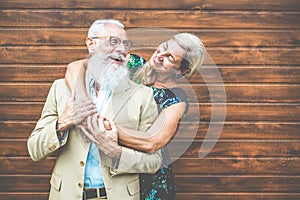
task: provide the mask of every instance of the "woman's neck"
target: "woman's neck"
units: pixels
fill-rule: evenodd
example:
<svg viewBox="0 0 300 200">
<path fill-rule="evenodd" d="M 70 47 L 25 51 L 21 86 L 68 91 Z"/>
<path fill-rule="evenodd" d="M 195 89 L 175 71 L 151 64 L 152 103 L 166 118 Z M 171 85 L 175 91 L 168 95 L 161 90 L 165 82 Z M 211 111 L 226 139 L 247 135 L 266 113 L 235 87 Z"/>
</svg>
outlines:
<svg viewBox="0 0 300 200">
<path fill-rule="evenodd" d="M 177 83 L 176 80 L 169 78 L 167 78 L 157 77 L 154 83 L 153 84 L 154 87 L 158 88 L 162 88 L 167 89 L 177 87 Z"/>
</svg>

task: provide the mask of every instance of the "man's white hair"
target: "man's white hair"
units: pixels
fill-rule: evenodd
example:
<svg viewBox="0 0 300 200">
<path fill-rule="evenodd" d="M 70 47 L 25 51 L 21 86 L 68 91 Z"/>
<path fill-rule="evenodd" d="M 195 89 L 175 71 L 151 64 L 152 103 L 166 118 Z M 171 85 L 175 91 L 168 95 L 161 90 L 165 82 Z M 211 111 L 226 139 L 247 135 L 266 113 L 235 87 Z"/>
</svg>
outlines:
<svg viewBox="0 0 300 200">
<path fill-rule="evenodd" d="M 93 22 L 88 31 L 88 35 L 86 36 L 91 37 L 95 36 L 95 33 L 106 24 L 114 24 L 118 26 L 119 26 L 124 29 L 125 27 L 125 25 L 118 20 L 112 19 L 100 19 L 102 20 L 97 20 Z"/>
</svg>

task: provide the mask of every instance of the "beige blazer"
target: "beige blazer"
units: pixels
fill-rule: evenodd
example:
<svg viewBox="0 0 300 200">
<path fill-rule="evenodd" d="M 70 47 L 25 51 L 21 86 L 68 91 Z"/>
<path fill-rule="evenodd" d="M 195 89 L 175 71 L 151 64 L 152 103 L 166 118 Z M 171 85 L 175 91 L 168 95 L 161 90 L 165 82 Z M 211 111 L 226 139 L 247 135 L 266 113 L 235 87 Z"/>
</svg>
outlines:
<svg viewBox="0 0 300 200">
<path fill-rule="evenodd" d="M 38 161 L 46 158 L 54 152 L 58 152 L 57 160 L 50 181 L 51 186 L 49 199 L 54 200 L 81 200 L 82 196 L 84 177 L 85 164 L 90 144 L 91 143 L 73 128 L 69 130 L 66 138 L 59 142 L 56 133 L 56 122 L 58 118 L 62 113 L 67 102 L 71 94 L 63 78 L 55 81 L 52 86 L 48 95 L 41 117 L 27 142 L 29 154 L 34 161 Z M 126 199 L 139 199 L 140 191 L 138 173 L 155 173 L 160 167 L 162 161 L 162 157 L 160 151 L 153 153 L 154 154 L 139 152 L 122 146 L 122 153 L 117 167 L 112 160 L 100 151 L 101 166 L 107 194 L 109 199 L 115 200 Z M 126 83 L 126 89 L 121 92 L 112 94 L 105 112 L 105 116 L 109 119 L 113 119 L 122 126 L 139 130 L 146 130 L 153 122 L 157 115 L 157 109 L 151 89 L 134 83 L 128 80 Z"/>
</svg>

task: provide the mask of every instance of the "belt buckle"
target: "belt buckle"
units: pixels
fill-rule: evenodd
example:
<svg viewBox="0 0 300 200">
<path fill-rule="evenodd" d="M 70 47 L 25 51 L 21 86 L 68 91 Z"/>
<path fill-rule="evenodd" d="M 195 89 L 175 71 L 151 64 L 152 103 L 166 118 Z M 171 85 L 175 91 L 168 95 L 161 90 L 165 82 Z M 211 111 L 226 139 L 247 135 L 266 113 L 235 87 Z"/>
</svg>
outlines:
<svg viewBox="0 0 300 200">
<path fill-rule="evenodd" d="M 108 198 L 107 197 L 106 195 L 101 196 L 101 189 L 104 190 L 105 193 L 105 188 L 97 188 L 96 191 L 97 194 L 97 198 L 104 199 Z"/>
<path fill-rule="evenodd" d="M 82 200 L 86 200 L 90 199 L 87 194 L 88 190 L 94 191 L 95 193 L 94 192 L 95 196 L 90 198 L 106 199 L 107 197 L 106 192 L 104 187 L 102 188 L 85 188 L 84 187 Z M 101 192 L 102 190 L 102 195 L 104 196 L 101 196 Z"/>
</svg>

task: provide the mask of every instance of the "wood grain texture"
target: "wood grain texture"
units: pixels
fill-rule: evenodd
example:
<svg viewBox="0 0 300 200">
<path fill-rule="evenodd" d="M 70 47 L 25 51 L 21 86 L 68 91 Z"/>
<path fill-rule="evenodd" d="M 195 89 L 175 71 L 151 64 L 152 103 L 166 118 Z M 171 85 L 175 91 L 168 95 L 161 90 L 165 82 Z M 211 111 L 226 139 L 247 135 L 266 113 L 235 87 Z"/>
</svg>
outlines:
<svg viewBox="0 0 300 200">
<path fill-rule="evenodd" d="M 283 48 L 279 49 L 275 48 L 218 48 L 207 48 L 208 56 L 204 64 L 229 65 L 280 65 L 291 66 L 295 65 L 299 66 L 300 62 L 299 53 L 300 55 L 300 48 Z M 2 64 L 67 64 L 76 60 L 85 58 L 87 55 L 87 50 L 83 47 L 31 47 L 33 48 L 19 47 L 10 47 L 0 48 L 0 59 Z M 137 50 L 131 51 L 147 59 L 150 58 L 154 51 L 155 50 Z M 212 57 L 212 61 L 208 58 Z"/>
<path fill-rule="evenodd" d="M 211 140 L 206 142 L 215 144 L 213 149 L 209 153 L 207 157 L 211 158 L 222 157 L 222 158 L 231 157 L 235 158 L 242 157 L 248 157 L 252 158 L 261 157 L 287 157 L 285 158 L 293 157 L 297 157 L 300 152 L 300 145 L 298 140 L 290 140 L 261 141 L 257 140 L 249 141 L 238 140 L 224 141 L 220 140 L 216 141 Z M 184 140 L 178 141 L 172 141 L 168 146 L 169 152 L 172 157 L 177 158 L 181 156 L 184 158 L 192 158 L 196 159 L 199 158 L 200 149 L 203 142 L 202 140 Z M 28 156 L 27 144 L 26 140 L 6 140 L 2 139 L 0 143 L 3 149 L 0 156 L 10 157 Z M 203 150 L 206 151 L 205 147 Z"/>
<path fill-rule="evenodd" d="M 229 1 L 215 0 L 196 0 L 136 1 L 53 0 L 49 1 L 27 0 L 1 0 L 0 5 L 0 88 L 0 200 L 35 200 L 48 199 L 50 175 L 58 154 L 36 163 L 29 158 L 26 142 L 40 116 L 49 89 L 53 80 L 64 77 L 67 63 L 87 57 L 85 40 L 88 27 L 97 18 L 115 18 L 121 20 L 126 25 L 129 37 L 135 44 L 131 52 L 136 53 L 148 59 L 160 42 L 169 39 L 174 33 L 189 32 L 201 38 L 205 45 L 208 55 L 204 65 L 186 82 L 180 84 L 190 96 L 191 104 L 187 116 L 182 118 L 177 135 L 168 147 L 173 159 L 178 158 L 173 165 L 178 192 L 175 200 L 192 199 L 223 200 L 279 200 L 300 199 L 300 159 L 300 99 L 300 5 L 298 0 L 233 0 Z M 203 158 L 199 156 L 200 151 L 209 153 Z M 223 88 L 226 92 L 226 99 L 220 95 Z M 211 151 L 207 145 L 213 145 Z M 216 138 L 217 133 L 221 134 Z"/>
<path fill-rule="evenodd" d="M 211 117 L 212 107 L 216 117 L 214 118 L 214 122 L 223 121 L 223 114 L 226 110 L 226 121 L 252 121 L 260 122 L 258 121 L 279 122 L 299 122 L 299 117 L 300 111 L 299 104 L 226 104 L 216 104 L 212 105 L 204 104 L 191 104 L 190 108 L 184 121 L 196 122 L 201 121 L 211 121 Z M 0 103 L 0 112 L 3 114 L 0 116 L 0 120 L 38 120 L 39 118 L 44 104 L 39 102 L 33 103 L 24 102 L 22 103 Z M 199 113 L 201 114 L 199 119 Z"/>
<path fill-rule="evenodd" d="M 300 123 L 298 122 L 234 122 L 226 122 L 223 124 L 223 128 L 219 139 L 226 140 L 239 139 L 243 140 L 247 139 L 256 140 L 285 140 L 300 139 Z M 0 121 L 0 139 L 27 139 L 34 128 L 37 121 Z M 220 124 L 221 123 L 205 122 L 201 121 L 198 123 L 189 123 L 181 122 L 179 126 L 179 131 L 175 138 L 188 139 L 196 139 L 200 140 L 204 138 L 209 128 L 216 131 Z"/>
<path fill-rule="evenodd" d="M 298 193 L 265 193 L 261 192 L 257 193 L 252 193 L 236 192 L 234 193 L 209 193 L 211 194 L 203 193 L 177 193 L 176 198 L 176 200 L 195 199 L 216 200 L 237 200 L 241 199 L 246 200 L 271 200 L 269 199 L 276 200 L 298 200 L 300 196 L 300 194 Z"/>
<path fill-rule="evenodd" d="M 300 194 L 298 193 L 261 193 L 263 192 L 257 193 L 246 193 L 242 192 L 240 193 L 236 192 L 234 193 L 181 193 L 177 193 L 176 196 L 176 200 L 196 199 L 213 200 L 237 200 L 241 199 L 246 200 L 283 200 L 281 199 L 288 200 L 297 200 L 300 198 Z M 25 192 L 21 192 L 19 193 L 0 193 L 2 198 L 8 200 L 12 199 L 17 200 L 47 200 L 48 198 L 48 193 L 39 193 Z"/>
<path fill-rule="evenodd" d="M 201 193 L 216 192 L 224 192 L 228 191 L 237 192 L 273 192 L 276 187 L 278 192 L 285 193 L 297 193 L 299 184 L 299 177 L 295 176 L 278 176 L 274 177 L 264 176 L 223 176 L 219 177 L 213 176 L 193 176 L 184 177 L 177 175 L 174 180 L 178 183 L 178 191 L 179 193 L 183 192 L 188 193 L 196 190 Z M 34 191 L 41 192 L 48 192 L 50 186 L 49 182 L 51 177 L 47 175 L 31 176 L 11 176 L 0 176 L 0 182 L 6 182 L 6 184 L 1 187 L 1 192 L 30 192 Z"/>
<path fill-rule="evenodd" d="M 291 10 L 299 11 L 299 4 L 297 0 L 275 0 L 271 2 L 267 0 L 261 0 L 258 2 L 254 2 L 250 0 L 233 0 L 229 2 L 220 0 L 215 0 L 212 4 L 211 0 L 165 0 L 163 4 L 159 0 L 147 1 L 141 1 L 135 0 L 127 1 L 117 0 L 113 2 L 107 1 L 80 0 L 75 1 L 71 0 L 64 0 L 63 2 L 60 0 L 45 1 L 41 2 L 37 0 L 28 0 L 20 4 L 20 0 L 2 0 L 0 4 L 0 8 L 13 9 L 54 9 L 52 8 L 59 9 L 72 9 L 76 8 L 85 9 L 125 9 L 123 8 L 132 9 L 172 9 L 191 10 L 195 9 L 208 10 L 274 10 L 293 11 Z"/>
<path fill-rule="evenodd" d="M 219 75 L 224 83 L 243 83 L 272 84 L 296 84 L 300 83 L 300 66 L 289 67 L 287 66 L 221 66 L 212 67 L 208 66 L 204 66 L 192 76 L 186 80 L 192 84 L 200 83 L 198 84 L 209 83 L 221 83 L 217 80 Z M 65 71 L 66 69 L 66 65 L 20 65 L 0 64 L 0 82 L 10 82 L 15 83 L 19 82 L 34 83 L 43 83 L 45 82 L 52 83 L 55 79 L 64 78 Z M 216 69 L 219 73 L 214 73 L 211 69 Z"/>
<path fill-rule="evenodd" d="M 266 174 L 273 175 L 298 175 L 299 158 L 295 157 L 285 158 L 281 157 L 279 158 L 209 158 L 199 159 L 181 158 L 175 161 L 173 165 L 173 169 L 176 174 L 181 175 L 190 175 L 194 174 L 203 175 L 229 175 L 233 174 L 238 175 L 262 175 Z M 17 157 L 13 158 L 6 157 L 2 157 L 0 160 L 1 165 L 0 166 L 1 172 L 6 175 L 12 175 L 16 174 L 21 175 L 50 175 L 56 160 L 56 158 L 49 158 L 40 162 L 34 162 L 28 157 Z M 211 172 L 207 173 L 209 169 Z M 285 170 L 288 168 L 290 170 Z"/>
<path fill-rule="evenodd" d="M 199 192 L 207 193 L 210 192 L 226 192 L 230 191 L 235 192 L 274 192 L 275 187 L 277 192 L 287 192 L 296 193 L 299 191 L 299 187 L 300 181 L 298 176 L 278 176 L 274 177 L 270 176 L 212 176 L 194 176 L 184 177 L 178 175 L 175 179 L 177 184 L 178 192 L 191 192 L 196 190 Z"/>
<path fill-rule="evenodd" d="M 127 28 L 146 28 L 144 27 L 178 28 L 248 28 L 287 29 L 292 28 L 300 28 L 298 21 L 300 14 L 299 12 L 286 12 L 283 14 L 282 12 L 228 11 L 208 11 L 190 10 L 186 11 L 182 10 L 166 10 L 162 12 L 158 10 L 141 11 L 139 10 L 101 10 L 101 13 L 97 10 L 57 10 L 55 9 L 50 12 L 43 10 L 24 10 L 20 11 L 16 10 L 0 10 L 0 23 L 2 27 L 30 27 L 75 28 L 88 28 L 91 23 L 96 19 L 104 19 L 111 18 L 121 20 Z M 169 19 L 167 20 L 160 20 L 162 19 Z M 173 22 L 171 24 L 169 20 Z"/>
<path fill-rule="evenodd" d="M 284 29 L 280 30 L 276 29 L 267 30 L 263 29 L 262 30 L 256 29 L 249 30 L 233 29 L 153 29 L 140 29 L 128 28 L 128 36 L 133 42 L 135 48 L 156 47 L 162 42 L 170 38 L 173 34 L 185 32 L 191 33 L 201 38 L 206 47 L 275 47 L 273 46 L 282 47 L 291 47 L 300 46 L 300 33 L 299 29 Z M 1 28 L 0 36 L 1 38 L 0 45 L 7 46 L 27 45 L 34 46 L 41 46 L 45 45 L 54 46 L 85 46 L 85 40 L 87 33 L 87 28 Z"/>
<path fill-rule="evenodd" d="M 15 83 L 20 82 L 37 83 L 46 82 L 51 83 L 55 80 L 60 78 L 64 78 L 65 73 L 66 69 L 66 65 L 0 65 L 0 82 L 10 82 Z"/>
<path fill-rule="evenodd" d="M 212 98 L 215 103 L 223 103 L 225 98 L 227 103 L 300 103 L 300 92 L 294 92 L 296 91 L 300 91 L 300 85 L 262 85 L 250 84 L 252 85 L 236 84 L 212 85 L 206 84 L 208 85 L 200 84 L 202 85 L 194 84 L 192 85 L 183 85 L 181 86 L 185 91 L 190 98 L 190 102 L 196 103 L 195 102 L 203 103 L 212 102 Z M 15 84 L 0 84 L 0 94 L 1 92 L 0 101 L 3 102 L 45 102 L 46 98 L 51 86 L 52 85 L 47 83 L 29 84 L 25 83 Z M 226 93 L 226 97 L 223 97 L 224 95 L 224 89 Z"/>
</svg>

